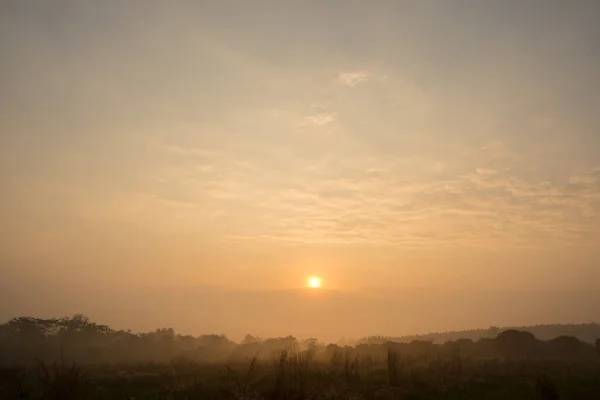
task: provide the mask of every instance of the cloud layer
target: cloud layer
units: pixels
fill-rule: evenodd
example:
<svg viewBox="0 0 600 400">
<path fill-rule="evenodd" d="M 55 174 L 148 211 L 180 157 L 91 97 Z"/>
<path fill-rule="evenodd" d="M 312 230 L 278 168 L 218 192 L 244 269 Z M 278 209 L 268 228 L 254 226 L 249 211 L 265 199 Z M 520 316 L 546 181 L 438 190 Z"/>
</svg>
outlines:
<svg viewBox="0 0 600 400">
<path fill-rule="evenodd" d="M 498 142 L 475 150 L 461 161 L 473 167 L 465 173 L 454 173 L 452 166 L 422 157 L 399 158 L 391 157 L 360 157 L 336 158 L 334 154 L 310 161 L 300 158 L 292 151 L 279 153 L 275 149 L 270 159 L 243 161 L 236 156 L 192 150 L 187 151 L 198 155 L 184 169 L 180 183 L 188 179 L 188 190 L 193 189 L 199 206 L 219 211 L 219 216 L 228 226 L 227 235 L 232 239 L 241 240 L 301 243 L 367 243 L 405 247 L 472 246 L 494 248 L 519 247 L 543 248 L 549 246 L 594 246 L 599 234 L 600 191 L 599 168 L 574 173 L 565 181 L 552 181 L 520 176 L 513 168 L 518 157 Z M 479 168 L 476 163 L 481 159 L 491 160 L 486 154 L 494 148 L 498 168 Z M 240 209 L 249 212 L 243 217 L 239 217 Z M 280 170 L 291 171 L 283 177 Z"/>
</svg>

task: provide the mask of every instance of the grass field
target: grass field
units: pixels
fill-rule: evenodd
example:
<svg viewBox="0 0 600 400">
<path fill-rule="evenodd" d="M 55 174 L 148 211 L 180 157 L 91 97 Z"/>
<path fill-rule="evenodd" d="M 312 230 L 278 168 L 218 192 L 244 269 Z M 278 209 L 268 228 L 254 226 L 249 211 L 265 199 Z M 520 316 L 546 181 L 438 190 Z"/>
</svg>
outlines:
<svg viewBox="0 0 600 400">
<path fill-rule="evenodd" d="M 2 399 L 123 399 L 127 400 L 158 399 L 290 399 L 499 399 L 600 399 L 600 361 L 568 361 L 486 360 L 471 361 L 455 357 L 446 359 L 435 357 L 412 358 L 391 352 L 384 359 L 349 357 L 340 356 L 330 361 L 315 360 L 309 351 L 299 352 L 282 351 L 279 355 L 264 360 L 252 359 L 231 364 L 214 364 L 198 363 L 183 359 L 167 363 L 148 363 L 136 365 L 107 365 L 85 366 L 40 363 L 28 367 L 3 369 L 0 376 L 2 384 L 0 395 Z"/>
</svg>

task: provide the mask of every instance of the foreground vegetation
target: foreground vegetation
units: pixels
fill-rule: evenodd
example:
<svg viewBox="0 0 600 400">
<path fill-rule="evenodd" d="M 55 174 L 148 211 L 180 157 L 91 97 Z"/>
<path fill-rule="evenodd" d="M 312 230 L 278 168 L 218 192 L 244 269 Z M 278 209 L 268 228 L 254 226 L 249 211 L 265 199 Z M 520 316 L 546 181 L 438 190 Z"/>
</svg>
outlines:
<svg viewBox="0 0 600 400">
<path fill-rule="evenodd" d="M 262 340 L 249 336 L 239 345 L 218 334 L 196 337 L 176 335 L 168 329 L 146 334 L 116 331 L 94 323 L 81 315 L 70 318 L 47 320 L 24 318 L 11 320 L 0 328 L 0 399 L 136 399 L 283 399 L 600 399 L 600 340 L 590 344 L 571 336 L 561 336 L 543 342 L 530 333 L 516 330 L 501 331 L 495 338 L 453 340 L 440 345 L 419 339 L 405 344 L 388 341 L 359 343 L 354 346 L 324 345 L 313 339 L 301 341 L 291 337 Z"/>
<path fill-rule="evenodd" d="M 229 365 L 205 364 L 181 360 L 159 364 L 79 366 L 56 363 L 49 365 L 41 363 L 34 367 L 24 368 L 6 368 L 1 371 L 0 399 L 20 399 L 24 398 L 61 400 L 78 399 L 188 399 L 450 399 L 600 399 L 600 364 L 596 362 L 503 360 L 472 361 L 456 359 L 406 357 L 390 351 L 385 360 L 341 357 L 338 361 L 324 362 L 313 360 L 309 352 L 296 353 L 283 351 L 277 359 L 266 361 L 250 360 Z"/>
</svg>

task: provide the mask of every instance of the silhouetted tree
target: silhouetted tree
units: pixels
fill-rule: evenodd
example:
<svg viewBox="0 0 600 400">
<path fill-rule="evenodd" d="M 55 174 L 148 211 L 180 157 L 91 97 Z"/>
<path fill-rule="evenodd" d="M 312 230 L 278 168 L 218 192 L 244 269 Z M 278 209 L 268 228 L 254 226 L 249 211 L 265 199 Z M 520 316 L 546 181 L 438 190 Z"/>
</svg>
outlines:
<svg viewBox="0 0 600 400">
<path fill-rule="evenodd" d="M 585 344 L 575 337 L 571 336 L 560 336 L 547 342 L 554 356 L 562 358 L 578 358 L 587 357 L 591 352 L 587 350 L 591 347 L 589 344 Z"/>
<path fill-rule="evenodd" d="M 497 337 L 500 333 L 501 332 L 500 328 L 499 328 L 495 326 L 490 326 L 487 331 L 487 337 L 493 338 Z"/>
<path fill-rule="evenodd" d="M 502 355 L 514 357 L 529 357 L 533 356 L 537 349 L 538 342 L 534 335 L 529 332 L 514 330 L 507 330 L 497 335 L 496 342 Z"/>
<path fill-rule="evenodd" d="M 241 343 L 242 344 L 256 343 L 261 342 L 261 339 L 259 337 L 248 334 L 247 333 Z"/>
<path fill-rule="evenodd" d="M 133 333 L 129 331 L 115 331 L 106 325 L 98 324 L 80 313 L 71 317 L 44 319 L 29 317 L 14 318 L 0 325 L 0 365 L 11 365 L 29 363 L 40 360 L 51 363 L 58 360 L 86 363 L 121 363 L 154 361 L 163 362 L 183 357 L 190 357 L 196 360 L 210 362 L 253 358 L 257 356 L 268 359 L 284 350 L 291 354 L 306 350 L 310 356 L 330 361 L 341 366 L 359 360 L 385 360 L 390 351 L 408 359 L 439 357 L 455 360 L 460 358 L 519 357 L 567 359 L 600 356 L 600 339 L 585 342 L 573 335 L 561 335 L 546 341 L 538 340 L 531 332 L 511 329 L 500 332 L 495 339 L 485 338 L 486 329 L 478 331 L 480 339 L 476 341 L 469 339 L 454 339 L 443 344 L 437 344 L 424 338 L 435 338 L 435 335 L 414 336 L 411 342 L 398 342 L 382 337 L 374 337 L 361 341 L 356 347 L 333 345 L 323 346 L 313 337 L 301 343 L 293 336 L 263 339 L 248 334 L 239 345 L 222 335 L 203 335 L 198 337 L 179 335 L 171 328 L 162 328 L 146 333 Z M 563 330 L 581 329 L 589 334 L 598 328 L 593 323 L 583 326 L 564 326 Z M 459 333 L 446 332 L 444 337 L 453 337 Z"/>
</svg>

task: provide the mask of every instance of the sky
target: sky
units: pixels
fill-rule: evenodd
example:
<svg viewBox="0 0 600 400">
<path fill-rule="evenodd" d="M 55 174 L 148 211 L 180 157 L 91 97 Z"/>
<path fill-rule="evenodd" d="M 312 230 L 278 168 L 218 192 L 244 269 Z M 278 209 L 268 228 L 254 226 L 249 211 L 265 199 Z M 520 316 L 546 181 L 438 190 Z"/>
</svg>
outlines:
<svg viewBox="0 0 600 400">
<path fill-rule="evenodd" d="M 225 333 L 236 339 L 244 334 L 355 337 L 373 334 L 394 335 L 507 325 L 600 321 L 600 84 L 600 3 L 594 0 L 330 1 L 31 1 L 0 0 L 0 321 L 23 315 L 46 317 L 81 313 L 114 327 L 145 331 L 168 325 L 183 333 Z M 322 289 L 306 289 L 306 278 L 315 275 L 323 279 Z"/>
</svg>

